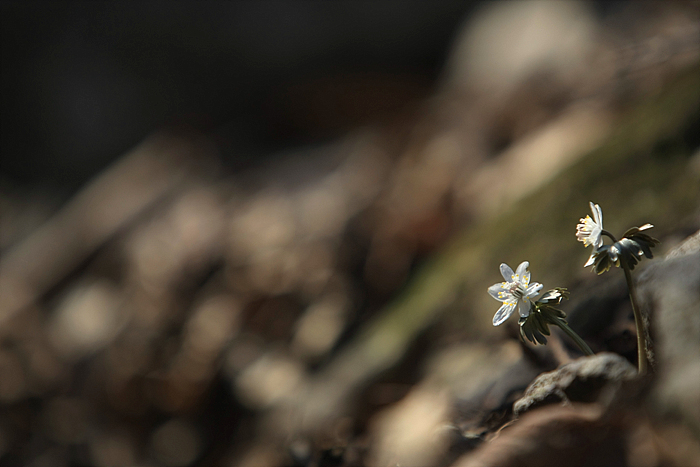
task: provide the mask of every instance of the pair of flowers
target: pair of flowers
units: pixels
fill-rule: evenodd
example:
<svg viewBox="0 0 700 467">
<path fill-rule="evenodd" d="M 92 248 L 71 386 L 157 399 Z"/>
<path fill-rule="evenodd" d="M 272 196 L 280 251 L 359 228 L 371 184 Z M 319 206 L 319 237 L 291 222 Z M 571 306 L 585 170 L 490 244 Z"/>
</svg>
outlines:
<svg viewBox="0 0 700 467">
<path fill-rule="evenodd" d="M 562 287 L 550 290 L 536 300 L 543 287 L 541 283 L 531 282 L 531 275 L 528 270 L 529 262 L 523 261 L 514 272 L 505 262 L 499 266 L 504 281 L 488 287 L 488 293 L 502 304 L 493 318 L 494 327 L 500 325 L 512 315 L 517 307 L 520 315 L 520 328 L 521 336 L 535 343 L 546 344 L 545 335 L 549 335 L 548 324 L 557 325 L 576 341 L 585 353 L 592 354 L 589 347 L 567 325 L 564 312 L 554 307 L 568 296 L 568 291 Z M 629 273 L 643 256 L 652 258 L 651 248 L 660 242 L 642 232 L 654 226 L 649 224 L 629 229 L 619 241 L 603 228 L 603 216 L 600 206 L 590 202 L 593 218 L 588 215 L 580 220 L 576 232 L 577 240 L 583 242 L 585 247 L 594 246 L 593 252 L 584 267 L 592 266 L 596 273 L 601 274 L 610 269 L 613 264 L 624 269 L 632 291 Z M 604 245 L 603 236 L 607 236 L 614 242 L 610 245 Z"/>
</svg>

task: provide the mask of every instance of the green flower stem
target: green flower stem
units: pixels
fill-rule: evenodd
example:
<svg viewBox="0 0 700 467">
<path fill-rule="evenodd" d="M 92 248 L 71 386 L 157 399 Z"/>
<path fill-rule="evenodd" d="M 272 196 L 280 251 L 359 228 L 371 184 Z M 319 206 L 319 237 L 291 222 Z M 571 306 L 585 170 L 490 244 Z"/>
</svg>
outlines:
<svg viewBox="0 0 700 467">
<path fill-rule="evenodd" d="M 638 304 L 636 296 L 636 290 L 633 283 L 630 270 L 625 261 L 623 260 L 620 262 L 625 274 L 634 315 L 637 335 L 638 365 L 638 373 L 642 375 L 646 374 L 648 365 L 647 361 L 646 350 L 647 346 L 642 316 Z"/>
<path fill-rule="evenodd" d="M 591 356 L 595 354 L 593 352 L 584 340 L 569 327 L 565 320 L 561 319 L 557 319 L 555 323 L 558 326 L 571 338 L 586 355 Z"/>
</svg>

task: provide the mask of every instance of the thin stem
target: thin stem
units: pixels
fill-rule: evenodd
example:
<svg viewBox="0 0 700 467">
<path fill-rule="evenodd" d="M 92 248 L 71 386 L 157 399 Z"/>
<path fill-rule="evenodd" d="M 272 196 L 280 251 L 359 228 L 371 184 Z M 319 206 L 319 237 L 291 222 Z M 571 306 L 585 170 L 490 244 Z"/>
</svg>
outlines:
<svg viewBox="0 0 700 467">
<path fill-rule="evenodd" d="M 620 262 L 625 274 L 634 315 L 637 335 L 638 365 L 638 372 L 641 376 L 647 373 L 647 361 L 646 348 L 647 346 L 642 316 L 638 304 L 636 296 L 636 291 L 631 276 L 631 272 L 623 258 Z"/>
<path fill-rule="evenodd" d="M 589 356 L 594 355 L 593 351 L 590 348 L 584 340 L 573 331 L 563 319 L 557 319 L 555 323 L 558 326 L 573 340 L 584 353 Z"/>
<path fill-rule="evenodd" d="M 618 242 L 617 241 L 615 237 L 608 231 L 603 229 L 601 232 L 601 234 L 606 236 L 610 238 L 614 244 L 615 243 Z"/>
</svg>

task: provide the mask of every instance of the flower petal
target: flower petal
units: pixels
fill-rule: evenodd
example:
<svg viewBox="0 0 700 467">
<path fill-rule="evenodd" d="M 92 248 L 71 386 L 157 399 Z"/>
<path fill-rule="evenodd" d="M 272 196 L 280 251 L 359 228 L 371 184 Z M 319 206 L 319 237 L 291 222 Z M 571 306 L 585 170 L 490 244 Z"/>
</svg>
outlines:
<svg viewBox="0 0 700 467">
<path fill-rule="evenodd" d="M 542 297 L 541 296 L 537 303 L 542 303 L 546 304 L 550 302 L 556 302 L 555 304 L 559 303 L 568 296 L 568 291 L 564 288 L 555 288 L 544 293 Z"/>
<path fill-rule="evenodd" d="M 506 282 L 512 282 L 513 280 L 514 272 L 507 264 L 503 263 L 500 266 L 500 271 Z"/>
<path fill-rule="evenodd" d="M 599 248 L 603 245 L 604 241 L 602 235 L 602 228 L 601 228 L 597 226 L 594 230 L 592 235 L 594 236 L 594 240 L 592 243 L 595 248 Z"/>
<path fill-rule="evenodd" d="M 519 277 L 517 278 L 520 279 L 525 275 L 525 272 L 530 265 L 529 261 L 524 261 L 518 265 L 518 269 L 515 270 L 515 275 Z"/>
<path fill-rule="evenodd" d="M 495 299 L 502 302 L 513 299 L 514 297 L 510 292 L 507 285 L 509 283 L 503 282 L 492 285 L 488 289 L 488 293 Z"/>
<path fill-rule="evenodd" d="M 533 298 L 540 293 L 541 289 L 543 288 L 543 284 L 538 283 L 534 281 L 527 289 L 526 296 L 530 298 Z"/>
<path fill-rule="evenodd" d="M 595 204 L 591 202 L 589 202 L 594 218 L 595 223 L 602 229 L 603 219 L 602 210 L 598 204 Z"/>
<path fill-rule="evenodd" d="M 511 316 L 517 304 L 516 302 L 505 302 L 499 309 L 496 313 L 493 319 L 493 325 L 497 326 L 501 324 Z"/>
<path fill-rule="evenodd" d="M 520 300 L 519 303 L 519 313 L 521 317 L 525 318 L 529 316 L 530 312 L 531 304 L 529 300 Z"/>
</svg>

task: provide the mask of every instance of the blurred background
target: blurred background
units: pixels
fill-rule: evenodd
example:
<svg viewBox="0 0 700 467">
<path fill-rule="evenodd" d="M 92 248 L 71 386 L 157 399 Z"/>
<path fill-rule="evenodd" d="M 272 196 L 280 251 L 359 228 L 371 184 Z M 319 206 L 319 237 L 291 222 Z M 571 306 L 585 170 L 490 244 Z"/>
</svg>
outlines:
<svg viewBox="0 0 700 467">
<path fill-rule="evenodd" d="M 35 466 L 229 466 L 563 465 L 576 451 L 583 465 L 690 465 L 700 459 L 700 367 L 697 362 L 700 322 L 697 231 L 700 227 L 700 6 L 694 1 L 338 2 L 2 2 L 0 221 L 0 464 Z M 581 355 L 555 331 L 546 347 L 520 342 L 515 318 L 495 329 L 490 322 L 499 305 L 485 291 L 500 279 L 498 264 L 528 261 L 535 281 L 572 290 L 568 320 L 596 352 L 614 352 L 635 365 L 634 325 L 621 271 L 615 269 L 600 278 L 581 267 L 590 254 L 574 239 L 575 226 L 593 200 L 603 207 L 606 229 L 621 235 L 628 227 L 650 222 L 662 243 L 653 262 L 639 266 L 657 353 L 658 373 L 630 399 L 645 410 L 610 406 L 588 393 L 579 419 L 514 417 L 512 406 L 535 376 Z M 572 428 L 568 438 L 553 446 L 542 442 L 554 422 Z M 672 295 L 690 305 L 667 307 L 668 283 L 686 284 Z M 591 432 L 608 434 L 603 449 L 574 450 L 597 442 Z M 527 418 L 540 438 L 514 428 Z M 679 282 L 673 257 L 686 262 Z"/>
</svg>

